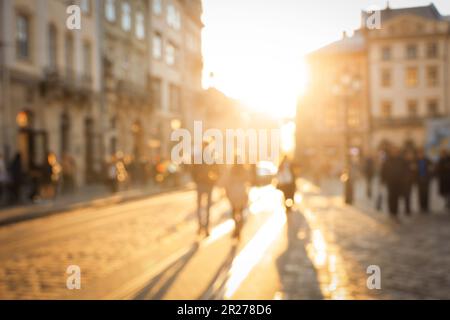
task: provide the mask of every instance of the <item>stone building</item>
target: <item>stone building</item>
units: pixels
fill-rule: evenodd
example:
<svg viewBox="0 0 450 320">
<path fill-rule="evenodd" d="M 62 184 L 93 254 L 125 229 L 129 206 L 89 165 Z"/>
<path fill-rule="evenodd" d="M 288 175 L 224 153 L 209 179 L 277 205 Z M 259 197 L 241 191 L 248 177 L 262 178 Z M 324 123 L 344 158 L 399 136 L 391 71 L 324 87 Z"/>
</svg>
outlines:
<svg viewBox="0 0 450 320">
<path fill-rule="evenodd" d="M 1 111 L 0 122 L 2 151 L 9 161 L 17 152 L 21 154 L 25 171 L 37 168 L 45 161 L 47 152 L 54 152 L 60 160 L 66 152 L 74 157 L 77 168 L 77 182 L 80 186 L 90 179 L 94 179 L 100 169 L 101 159 L 101 143 L 99 98 L 101 78 L 98 67 L 100 59 L 98 43 L 98 28 L 95 17 L 99 9 L 99 1 L 73 1 L 69 3 L 80 4 L 82 11 L 82 30 L 69 30 L 66 26 L 68 2 L 55 0 L 42 1 L 4 0 L 0 3 L 0 40 L 1 96 L 0 101 Z"/>
<path fill-rule="evenodd" d="M 201 36 L 203 25 L 201 21 L 202 7 L 200 0 L 151 0 L 151 6 L 149 6 L 150 26 L 150 41 L 149 64 L 150 84 L 154 117 L 152 121 L 152 136 L 151 140 L 152 154 L 155 160 L 169 157 L 171 148 L 170 135 L 171 131 L 182 126 L 188 128 L 192 127 L 195 112 L 198 104 L 198 98 L 202 91 L 201 81 L 203 65 L 201 50 L 202 45 Z"/>
<path fill-rule="evenodd" d="M 368 29 L 365 22 L 370 13 L 362 12 L 362 27 L 352 35 L 310 54 L 308 60 L 310 65 L 311 82 L 306 95 L 299 103 L 297 145 L 297 156 L 301 157 L 307 154 L 324 154 L 330 156 L 336 155 L 335 150 L 345 150 L 342 139 L 345 135 L 345 108 L 339 107 L 344 101 L 355 110 L 348 113 L 350 147 L 356 147 L 374 151 L 393 143 L 400 147 L 418 148 L 424 145 L 426 133 L 425 128 L 428 120 L 449 116 L 450 108 L 450 39 L 450 18 L 440 14 L 434 5 L 395 9 L 388 7 L 381 11 L 381 28 Z M 334 93 L 334 87 L 338 80 L 336 75 L 344 73 L 359 77 L 359 91 L 346 97 Z M 357 109 L 359 120 L 353 119 Z"/>
<path fill-rule="evenodd" d="M 103 130 L 104 134 L 105 153 L 106 157 L 119 153 L 137 160 L 147 157 L 149 152 L 148 141 L 150 137 L 152 116 L 152 107 L 150 97 L 148 77 L 148 1 L 142 0 L 102 0 L 101 30 L 102 34 L 100 38 L 102 55 L 103 92 L 104 104 Z"/>
<path fill-rule="evenodd" d="M 424 125 L 427 120 L 449 115 L 450 107 L 450 65 L 449 60 L 450 36 L 450 20 L 448 16 L 442 16 L 432 3 L 428 6 L 399 9 L 392 9 L 388 7 L 381 12 L 382 29 L 364 30 L 367 46 L 368 64 L 370 75 L 370 101 L 373 123 L 372 147 L 376 148 L 388 142 L 394 143 L 399 146 L 408 145 L 420 146 L 424 144 L 425 135 Z"/>
<path fill-rule="evenodd" d="M 324 47 L 308 55 L 308 61 L 311 76 L 307 93 L 304 98 L 299 104 L 297 113 L 298 123 L 297 156 L 305 161 L 321 159 L 332 158 L 338 161 L 342 160 L 347 138 L 349 146 L 360 153 L 366 152 L 367 148 L 370 124 L 369 120 L 368 87 L 368 81 L 365 40 L 360 32 L 356 32 L 351 38 L 346 35 L 340 40 Z"/>
</svg>

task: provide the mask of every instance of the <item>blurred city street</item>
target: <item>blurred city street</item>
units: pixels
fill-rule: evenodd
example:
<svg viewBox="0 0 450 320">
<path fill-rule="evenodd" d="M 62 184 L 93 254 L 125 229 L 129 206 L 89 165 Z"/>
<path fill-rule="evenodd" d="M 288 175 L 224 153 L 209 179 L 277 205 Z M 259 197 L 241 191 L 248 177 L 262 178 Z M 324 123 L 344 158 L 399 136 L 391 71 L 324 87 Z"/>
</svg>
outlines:
<svg viewBox="0 0 450 320">
<path fill-rule="evenodd" d="M 432 299 L 448 298 L 450 255 L 450 215 L 437 212 L 427 216 L 417 214 L 410 218 L 402 217 L 400 223 L 394 223 L 383 213 L 346 206 L 333 183 L 326 183 L 330 190 L 322 190 L 305 180 L 300 180 L 295 209 L 287 218 L 281 205 L 281 194 L 271 186 L 253 189 L 250 195 L 251 203 L 240 242 L 233 240 L 230 235 L 234 225 L 230 218 L 228 201 L 217 190 L 212 211 L 212 235 L 205 239 L 198 237 L 195 207 L 195 193 L 191 191 L 177 191 L 123 203 L 75 210 L 6 226 L 0 227 L 0 298 L 5 299 L 215 299 L 411 299 L 419 298 Z M 66 285 L 66 270 L 71 264 L 81 267 L 81 290 L 67 290 Z M 381 290 L 367 290 L 367 269 L 372 264 L 381 268 Z"/>
</svg>

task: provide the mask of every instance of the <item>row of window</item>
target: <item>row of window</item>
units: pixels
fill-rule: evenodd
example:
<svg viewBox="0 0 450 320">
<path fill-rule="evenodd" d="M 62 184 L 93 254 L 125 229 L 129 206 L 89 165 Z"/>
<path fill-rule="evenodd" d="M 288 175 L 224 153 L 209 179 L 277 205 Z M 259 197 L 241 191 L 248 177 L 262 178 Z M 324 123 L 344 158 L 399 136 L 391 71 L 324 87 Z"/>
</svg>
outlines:
<svg viewBox="0 0 450 320">
<path fill-rule="evenodd" d="M 416 44 L 407 44 L 405 48 L 405 58 L 410 60 L 419 58 L 419 46 Z M 439 48 L 437 42 L 431 42 L 426 44 L 426 49 L 425 54 L 427 58 L 433 59 L 438 57 L 439 53 Z M 383 46 L 381 50 L 381 59 L 384 61 L 388 61 L 392 59 L 392 50 L 391 46 Z"/>
<path fill-rule="evenodd" d="M 132 21 L 132 9 L 129 0 L 122 0 L 120 8 L 120 21 L 122 29 L 127 32 L 131 31 L 133 22 Z M 181 14 L 174 4 L 170 3 L 166 7 L 166 13 L 167 11 L 166 19 L 167 25 L 178 31 L 181 27 Z M 141 40 L 145 38 L 145 15 L 141 9 L 137 9 L 134 15 L 135 31 L 136 37 Z M 106 0 L 105 5 L 105 17 L 109 22 L 114 23 L 118 19 L 117 8 L 117 0 Z M 162 0 L 153 0 L 153 13 L 156 15 L 161 15 L 163 11 L 163 4 Z"/>
<path fill-rule="evenodd" d="M 431 117 L 435 117 L 439 115 L 439 103 L 437 99 L 430 99 L 426 102 L 427 114 Z M 419 116 L 419 104 L 418 100 L 409 100 L 406 102 L 407 112 L 408 116 L 412 118 Z M 392 101 L 383 101 L 381 104 L 381 116 L 384 118 L 388 118 L 392 117 Z"/>
<path fill-rule="evenodd" d="M 30 18 L 24 14 L 18 14 L 16 20 L 16 55 L 19 60 L 31 60 L 30 43 Z M 49 66 L 51 69 L 56 70 L 58 65 L 58 34 L 57 29 L 53 24 L 49 24 L 47 33 L 48 37 L 47 41 L 48 45 L 47 49 Z M 75 63 L 74 51 L 75 53 L 74 39 L 72 34 L 68 33 L 64 40 L 64 54 L 66 70 L 66 75 L 73 75 Z M 83 74 L 86 76 L 90 76 L 92 71 L 92 51 L 90 42 L 85 41 L 82 48 L 83 70 Z"/>
<path fill-rule="evenodd" d="M 417 87 L 419 84 L 419 69 L 416 67 L 407 67 L 405 70 L 405 86 L 411 88 Z M 428 87 L 435 87 L 439 85 L 439 68 L 436 66 L 427 66 L 426 69 L 426 83 Z M 392 86 L 393 82 L 391 69 L 385 68 L 381 70 L 380 82 L 381 80 L 381 87 L 388 88 Z"/>
<path fill-rule="evenodd" d="M 153 39 L 152 52 L 153 58 L 160 60 L 163 59 L 163 42 L 162 35 L 158 33 L 153 34 Z M 165 55 L 164 55 L 167 65 L 172 66 L 177 64 L 177 58 L 178 50 L 176 46 L 170 42 L 167 42 L 164 47 L 165 47 Z"/>
<path fill-rule="evenodd" d="M 151 78 L 151 90 L 152 102 L 155 109 L 160 110 L 162 107 L 162 82 L 160 78 Z M 169 84 L 169 96 L 168 94 L 169 102 L 169 111 L 177 112 L 181 110 L 181 92 L 179 87 L 173 84 Z"/>
<path fill-rule="evenodd" d="M 120 20 L 121 26 L 124 31 L 130 32 L 132 28 L 132 10 L 131 5 L 129 1 L 122 1 L 120 8 Z M 138 9 L 134 14 L 134 19 L 135 27 L 134 29 L 136 37 L 142 41 L 145 37 L 145 16 L 142 10 Z M 108 21 L 112 23 L 116 22 L 117 18 L 117 5 L 116 0 L 106 0 L 105 5 L 105 17 Z"/>
</svg>

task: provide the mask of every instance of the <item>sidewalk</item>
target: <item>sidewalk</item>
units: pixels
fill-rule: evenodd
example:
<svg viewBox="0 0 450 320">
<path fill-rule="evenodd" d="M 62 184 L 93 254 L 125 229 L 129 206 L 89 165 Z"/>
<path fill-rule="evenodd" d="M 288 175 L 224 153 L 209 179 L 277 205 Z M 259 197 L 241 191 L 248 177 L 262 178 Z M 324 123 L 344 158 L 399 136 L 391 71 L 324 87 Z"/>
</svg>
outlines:
<svg viewBox="0 0 450 320">
<path fill-rule="evenodd" d="M 368 198 L 366 194 L 366 181 L 361 178 L 355 181 L 354 186 L 354 202 L 353 206 L 361 210 L 376 212 L 388 215 L 387 195 L 387 191 L 385 187 L 380 185 L 378 179 L 374 179 L 372 185 L 372 198 Z M 445 203 L 442 197 L 439 195 L 437 181 L 434 179 L 430 185 L 430 210 L 434 213 L 441 213 L 445 211 Z M 343 183 L 337 178 L 331 179 L 323 179 L 320 185 L 322 192 L 329 196 L 343 196 Z M 411 209 L 413 213 L 420 213 L 418 194 L 416 185 L 414 185 L 412 190 L 411 199 Z M 376 210 L 376 204 L 377 198 L 381 193 L 382 207 L 380 211 Z M 404 204 L 403 199 L 400 199 L 399 208 L 399 212 L 404 212 Z"/>
<path fill-rule="evenodd" d="M 44 201 L 34 204 L 23 205 L 12 207 L 0 208 L 0 226 L 3 226 L 31 219 L 35 219 L 53 214 L 89 207 L 99 207 L 121 203 L 167 192 L 191 188 L 191 184 L 187 184 L 177 188 L 163 188 L 159 186 L 148 186 L 141 188 L 135 188 L 119 192 L 112 194 L 107 186 L 101 185 L 87 186 L 70 195 L 64 195 L 58 196 L 56 200 L 52 201 Z"/>
</svg>

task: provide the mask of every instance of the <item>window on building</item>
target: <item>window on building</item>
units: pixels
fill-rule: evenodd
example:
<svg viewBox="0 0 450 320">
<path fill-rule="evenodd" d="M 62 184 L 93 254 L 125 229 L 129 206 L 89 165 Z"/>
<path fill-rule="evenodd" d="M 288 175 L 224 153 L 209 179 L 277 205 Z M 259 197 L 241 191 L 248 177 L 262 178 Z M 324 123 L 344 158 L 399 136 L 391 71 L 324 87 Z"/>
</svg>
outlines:
<svg viewBox="0 0 450 320">
<path fill-rule="evenodd" d="M 170 66 L 172 66 L 176 64 L 176 49 L 174 45 L 170 43 L 168 43 L 166 47 L 166 63 Z"/>
<path fill-rule="evenodd" d="M 384 118 L 390 118 L 392 115 L 392 105 L 390 101 L 383 101 L 381 105 L 381 116 Z"/>
<path fill-rule="evenodd" d="M 406 86 L 409 87 L 416 87 L 418 84 L 418 69 L 415 67 L 408 67 L 406 70 Z"/>
<path fill-rule="evenodd" d="M 74 42 L 73 37 L 70 33 L 66 36 L 65 43 L 65 60 L 66 74 L 67 78 L 72 79 L 73 79 L 74 75 Z"/>
<path fill-rule="evenodd" d="M 406 48 L 406 55 L 407 59 L 416 59 L 417 57 L 417 45 L 413 44 L 408 44 Z"/>
<path fill-rule="evenodd" d="M 177 112 L 181 110 L 180 99 L 180 91 L 178 86 L 171 84 L 169 87 L 169 105 L 170 111 L 172 111 Z"/>
<path fill-rule="evenodd" d="M 418 113 L 418 104 L 417 100 L 409 100 L 407 103 L 407 108 L 408 116 L 412 118 L 413 118 L 417 117 Z"/>
<path fill-rule="evenodd" d="M 157 78 L 152 78 L 151 81 L 151 88 L 152 100 L 153 108 L 157 110 L 163 109 L 162 108 L 162 91 L 161 93 L 162 88 L 162 84 L 161 79 Z"/>
<path fill-rule="evenodd" d="M 162 0 L 153 0 L 153 13 L 156 15 L 160 15 L 162 12 Z"/>
<path fill-rule="evenodd" d="M 136 37 L 141 40 L 145 38 L 145 17 L 143 13 L 144 12 L 138 11 L 136 14 L 136 25 L 135 29 Z"/>
<path fill-rule="evenodd" d="M 88 77 L 90 78 L 92 74 L 92 54 L 91 45 L 89 42 L 85 42 L 83 45 L 83 70 L 84 76 Z"/>
<path fill-rule="evenodd" d="M 56 25 L 51 24 L 49 25 L 48 36 L 48 52 L 49 66 L 51 70 L 56 70 L 57 68 L 57 30 L 55 26 Z"/>
<path fill-rule="evenodd" d="M 181 17 L 180 13 L 177 9 L 173 4 L 169 4 L 167 7 L 167 24 L 174 29 L 179 30 L 181 26 Z"/>
<path fill-rule="evenodd" d="M 153 57 L 156 59 L 161 59 L 162 57 L 162 38 L 160 34 L 156 33 L 153 36 L 153 49 L 152 47 Z"/>
<path fill-rule="evenodd" d="M 435 87 L 438 85 L 439 79 L 439 75 L 438 68 L 435 66 L 431 66 L 427 67 L 427 83 L 429 87 Z"/>
<path fill-rule="evenodd" d="M 30 20 L 28 16 L 22 14 L 18 14 L 16 22 L 16 50 L 17 58 L 22 59 L 30 59 Z"/>
<path fill-rule="evenodd" d="M 130 31 L 131 29 L 131 7 L 129 3 L 129 2 L 126 1 L 122 3 L 121 17 L 121 21 L 122 27 L 124 31 Z"/>
<path fill-rule="evenodd" d="M 382 60 L 386 61 L 391 60 L 391 48 L 387 46 L 382 48 Z"/>
<path fill-rule="evenodd" d="M 80 7 L 83 13 L 88 14 L 90 14 L 91 10 L 91 5 L 90 0 L 81 0 L 80 3 Z"/>
<path fill-rule="evenodd" d="M 391 70 L 389 69 L 383 69 L 381 73 L 381 83 L 382 87 L 390 87 L 391 85 Z"/>
<path fill-rule="evenodd" d="M 112 22 L 116 21 L 116 4 L 115 0 L 106 0 L 105 7 L 105 16 L 108 21 Z"/>
<path fill-rule="evenodd" d="M 427 102 L 427 108 L 428 114 L 430 117 L 434 117 L 438 116 L 439 112 L 439 109 L 438 102 L 436 99 L 432 99 Z"/>
<path fill-rule="evenodd" d="M 427 57 L 430 58 L 436 58 L 438 55 L 438 44 L 436 42 L 432 42 L 427 44 Z"/>
</svg>

